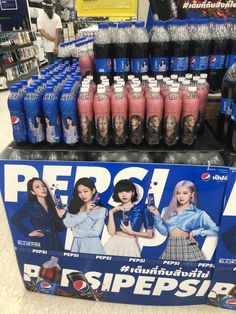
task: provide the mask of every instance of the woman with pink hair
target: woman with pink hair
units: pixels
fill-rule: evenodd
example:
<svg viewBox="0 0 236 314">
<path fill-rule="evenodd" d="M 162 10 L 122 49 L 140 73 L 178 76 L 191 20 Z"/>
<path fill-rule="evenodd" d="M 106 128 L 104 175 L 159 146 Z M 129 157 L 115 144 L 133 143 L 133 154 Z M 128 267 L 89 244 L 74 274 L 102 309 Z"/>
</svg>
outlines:
<svg viewBox="0 0 236 314">
<path fill-rule="evenodd" d="M 160 258 L 170 260 L 195 261 L 205 259 L 199 248 L 198 243 L 195 239 L 196 236 L 214 236 L 218 235 L 219 228 L 207 213 L 197 207 L 197 192 L 194 183 L 190 181 L 184 180 L 177 183 L 174 189 L 172 198 L 170 204 L 162 210 L 161 215 L 155 206 L 149 208 L 150 212 L 154 215 L 155 227 L 162 235 L 168 236 L 168 240 L 166 248 Z"/>
</svg>

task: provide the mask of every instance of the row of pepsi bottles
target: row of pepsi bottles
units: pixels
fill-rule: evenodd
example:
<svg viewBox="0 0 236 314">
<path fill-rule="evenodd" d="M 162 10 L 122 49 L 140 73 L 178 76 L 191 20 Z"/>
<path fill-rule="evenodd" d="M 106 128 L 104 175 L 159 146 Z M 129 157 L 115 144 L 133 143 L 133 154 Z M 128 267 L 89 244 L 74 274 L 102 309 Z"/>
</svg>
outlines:
<svg viewBox="0 0 236 314">
<path fill-rule="evenodd" d="M 222 95 L 220 105 L 220 109 L 217 121 L 217 138 L 223 143 L 227 143 L 228 147 L 236 153 L 236 62 L 229 70 L 226 74 L 222 83 L 221 91 Z"/>
<path fill-rule="evenodd" d="M 52 144 L 61 143 L 63 139 L 67 142 L 67 131 L 72 122 L 72 117 L 77 115 L 76 106 L 76 97 L 78 97 L 81 76 L 80 75 L 78 62 L 75 59 L 71 67 L 68 61 L 63 63 L 61 59 L 40 72 L 40 78 L 36 75 L 32 76 L 32 83 L 28 86 L 28 81 L 22 81 L 10 87 L 10 94 L 8 98 L 8 106 L 10 113 L 13 131 L 13 136 L 16 143 L 29 142 L 33 144 L 43 143 L 46 139 Z M 75 134 L 76 139 L 78 140 L 78 134 Z M 62 131 L 62 125 L 64 131 Z"/>
<path fill-rule="evenodd" d="M 115 83 L 110 87 L 108 78 L 104 76 L 101 77 L 101 84 L 90 86 L 86 80 L 82 81 L 82 84 L 78 101 L 78 110 L 80 122 L 80 139 L 83 144 L 91 144 L 94 137 L 97 144 L 104 147 L 108 146 L 111 142 L 118 146 L 125 145 L 129 142 L 131 145 L 140 146 L 145 142 L 151 146 L 158 146 L 162 141 L 167 146 L 175 146 L 181 139 L 181 143 L 189 146 L 193 145 L 197 137 L 197 131 L 203 130 L 207 104 L 209 88 L 206 78 L 194 77 L 192 81 L 174 74 L 170 78 L 157 75 L 156 79 L 146 75 L 142 76 L 142 80 L 131 75 L 128 76 L 128 81 L 125 85 L 124 79 L 118 76 L 114 77 Z M 192 74 L 186 74 L 187 78 L 191 78 Z"/>
<path fill-rule="evenodd" d="M 208 73 L 211 93 L 219 91 L 225 70 L 231 66 L 236 60 L 236 19 L 217 19 L 211 18 L 209 19 L 173 20 L 165 22 L 160 20 L 155 21 L 151 32 L 148 34 L 144 26 L 144 22 L 136 22 L 135 27 L 130 27 L 130 23 L 121 23 L 116 27 L 109 28 L 107 24 L 101 23 L 94 44 L 94 52 L 97 75 L 115 75 L 119 75 L 126 78 L 130 72 L 139 77 L 144 74 L 150 73 L 150 75 L 164 74 L 167 75 L 171 72 L 177 73 L 182 75 L 188 71 L 190 71 L 195 74 L 202 72 Z"/>
</svg>

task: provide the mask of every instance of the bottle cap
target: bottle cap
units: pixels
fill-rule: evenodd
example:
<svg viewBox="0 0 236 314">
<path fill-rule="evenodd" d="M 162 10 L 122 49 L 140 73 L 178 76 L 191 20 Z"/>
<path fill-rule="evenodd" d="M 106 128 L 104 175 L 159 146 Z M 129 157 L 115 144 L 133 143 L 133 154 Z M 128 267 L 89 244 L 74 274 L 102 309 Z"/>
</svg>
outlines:
<svg viewBox="0 0 236 314">
<path fill-rule="evenodd" d="M 200 76 L 200 78 L 204 78 L 207 79 L 208 75 L 207 73 L 201 73 Z"/>
<path fill-rule="evenodd" d="M 132 77 L 132 83 L 135 82 L 140 82 L 139 78 L 134 77 L 133 79 Z"/>
<path fill-rule="evenodd" d="M 19 81 L 21 82 L 23 86 L 27 86 L 28 84 L 27 80 L 23 80 Z"/>
<path fill-rule="evenodd" d="M 168 79 L 170 80 L 166 81 L 166 85 L 169 86 L 171 86 L 174 82 L 175 81 Z"/>
<path fill-rule="evenodd" d="M 38 79 L 38 75 L 33 75 L 30 77 L 34 80 L 37 80 Z"/>
<path fill-rule="evenodd" d="M 125 86 L 125 82 L 120 80 L 119 81 L 118 79 L 117 84 L 121 86 Z"/>
<path fill-rule="evenodd" d="M 30 85 L 32 86 L 27 87 L 26 91 L 27 93 L 31 93 L 34 92 L 34 86 Z"/>
<path fill-rule="evenodd" d="M 107 29 L 108 28 L 108 24 L 106 23 L 100 23 L 98 26 L 99 29 Z"/>
<path fill-rule="evenodd" d="M 191 81 L 190 83 L 190 80 L 185 79 L 182 83 L 184 85 L 190 85 Z"/>
<path fill-rule="evenodd" d="M 103 80 L 102 83 L 105 87 L 109 87 L 110 86 L 109 81 L 110 80 L 105 81 L 107 80 Z"/>
<path fill-rule="evenodd" d="M 116 81 L 122 77 L 119 76 L 115 76 L 113 77 L 114 81 Z"/>
<path fill-rule="evenodd" d="M 160 81 L 163 80 L 163 75 L 156 75 L 156 80 Z"/>
<path fill-rule="evenodd" d="M 200 76 L 195 76 L 191 79 L 195 82 L 197 82 L 199 80 Z"/>
<path fill-rule="evenodd" d="M 108 79 L 107 76 L 103 75 L 101 77 L 100 75 L 100 80 L 104 79 Z"/>
<path fill-rule="evenodd" d="M 173 93 L 178 93 L 179 91 L 178 87 L 173 86 L 175 87 L 171 86 L 170 88 L 170 92 Z"/>
<path fill-rule="evenodd" d="M 19 87 L 15 85 L 11 85 L 13 86 L 10 86 L 10 92 L 15 93 L 13 92 L 18 92 L 19 88 Z"/>
<path fill-rule="evenodd" d="M 84 93 L 88 93 L 89 91 L 89 86 L 82 86 L 80 90 L 80 92 Z"/>
<path fill-rule="evenodd" d="M 144 21 L 139 21 L 135 23 L 135 27 L 141 28 L 144 27 L 145 23 Z"/>
<path fill-rule="evenodd" d="M 155 93 L 159 93 L 160 91 L 160 87 L 158 86 L 151 86 L 151 91 Z"/>
<path fill-rule="evenodd" d="M 71 86 L 69 85 L 65 85 L 63 88 L 62 93 L 65 94 L 63 93 L 67 94 L 71 93 Z"/>
<path fill-rule="evenodd" d="M 206 79 L 200 78 L 198 81 L 199 84 L 205 84 L 206 83 Z"/>
<path fill-rule="evenodd" d="M 152 81 L 148 83 L 149 88 L 150 87 L 157 86 L 158 82 L 156 81 Z"/>
<path fill-rule="evenodd" d="M 149 82 L 155 81 L 155 78 L 153 77 L 149 77 L 148 79 L 148 83 Z"/>
<path fill-rule="evenodd" d="M 177 74 L 173 74 L 169 77 L 173 80 L 177 80 L 178 79 L 178 75 Z"/>
<path fill-rule="evenodd" d="M 172 84 L 173 87 L 177 87 L 179 90 L 180 86 L 180 83 L 176 83 Z"/>
<path fill-rule="evenodd" d="M 133 75 L 128 75 L 128 80 L 130 81 L 136 76 Z"/>
<path fill-rule="evenodd" d="M 116 84 L 115 89 L 115 93 L 122 93 L 123 92 L 123 88 L 122 87 L 118 85 L 118 87 Z"/>
<path fill-rule="evenodd" d="M 188 89 L 189 92 L 196 92 L 197 88 L 196 86 L 189 86 Z"/>
<path fill-rule="evenodd" d="M 182 83 L 185 79 L 185 77 L 178 77 L 178 82 Z"/>
<path fill-rule="evenodd" d="M 142 81 L 145 81 L 149 79 L 149 76 L 147 75 L 142 75 Z"/>
<path fill-rule="evenodd" d="M 118 23 L 118 28 L 125 28 L 126 26 L 126 24 L 121 22 L 122 23 Z"/>
<path fill-rule="evenodd" d="M 163 80 L 164 84 L 165 83 L 169 80 L 171 79 L 168 77 L 164 77 Z"/>
<path fill-rule="evenodd" d="M 101 85 L 97 87 L 97 93 L 100 94 L 104 94 L 106 91 L 105 86 L 100 84 Z"/>
<path fill-rule="evenodd" d="M 155 20 L 154 23 L 155 26 L 164 26 L 165 25 L 165 21 L 161 20 Z"/>
<path fill-rule="evenodd" d="M 217 18 L 216 20 L 215 18 L 215 23 L 218 24 L 226 24 L 226 20 L 225 19 Z"/>
<path fill-rule="evenodd" d="M 50 85 L 46 87 L 45 92 L 46 93 L 52 93 L 54 90 L 54 86 Z"/>
<path fill-rule="evenodd" d="M 185 76 L 186 79 L 192 79 L 193 75 L 190 73 L 186 73 Z"/>
</svg>

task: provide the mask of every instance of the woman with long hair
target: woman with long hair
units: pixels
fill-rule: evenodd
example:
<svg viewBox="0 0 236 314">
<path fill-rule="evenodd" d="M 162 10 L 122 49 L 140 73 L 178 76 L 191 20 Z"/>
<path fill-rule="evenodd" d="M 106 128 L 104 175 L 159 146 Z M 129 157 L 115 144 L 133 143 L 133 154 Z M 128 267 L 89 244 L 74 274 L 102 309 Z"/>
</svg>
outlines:
<svg viewBox="0 0 236 314">
<path fill-rule="evenodd" d="M 63 221 L 67 228 L 71 228 L 74 237 L 71 248 L 72 252 L 86 253 L 101 254 L 105 254 L 104 248 L 101 243 L 100 236 L 104 226 L 104 222 L 106 213 L 106 209 L 96 200 L 96 196 L 98 196 L 95 184 L 90 178 L 84 177 L 78 180 L 75 185 L 73 191 L 72 198 L 68 206 L 68 211 Z"/>
<path fill-rule="evenodd" d="M 39 178 L 34 177 L 27 182 L 27 186 L 28 200 L 22 207 L 22 208 L 11 217 L 12 222 L 20 232 L 30 239 L 30 241 L 35 242 L 40 242 L 40 249 L 53 250 L 63 250 L 63 247 L 60 241 L 58 232 L 61 232 L 65 230 L 61 216 L 65 213 L 56 208 L 49 190 L 44 181 Z"/>
<path fill-rule="evenodd" d="M 137 241 L 137 237 L 152 238 L 153 234 L 153 219 L 148 210 L 141 206 L 133 204 L 137 201 L 138 196 L 135 185 L 128 178 L 117 182 L 114 188 L 113 197 L 112 195 L 114 201 L 120 204 L 110 210 L 106 221 L 108 232 L 111 236 L 105 245 L 105 250 L 108 255 L 140 257 L 141 253 Z"/>
<path fill-rule="evenodd" d="M 197 197 L 197 192 L 194 183 L 190 181 L 184 180 L 177 183 L 174 189 L 172 198 L 169 206 L 165 207 L 160 214 L 156 207 L 153 206 L 149 208 L 150 212 L 154 215 L 155 227 L 162 235 L 168 236 L 168 240 L 166 248 L 160 258 L 170 260 L 195 261 L 204 259 L 204 256 L 199 248 L 198 243 L 195 239 L 196 236 L 218 236 L 219 228 L 211 218 L 205 211 L 198 208 Z"/>
</svg>

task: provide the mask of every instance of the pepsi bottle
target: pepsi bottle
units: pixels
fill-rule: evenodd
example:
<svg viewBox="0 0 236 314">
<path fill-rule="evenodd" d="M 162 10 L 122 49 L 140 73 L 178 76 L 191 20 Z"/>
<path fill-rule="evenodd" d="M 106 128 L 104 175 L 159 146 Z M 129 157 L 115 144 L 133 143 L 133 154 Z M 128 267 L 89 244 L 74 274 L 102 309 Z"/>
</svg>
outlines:
<svg viewBox="0 0 236 314">
<path fill-rule="evenodd" d="M 229 34 L 229 37 L 227 51 L 228 53 L 226 59 L 225 68 L 227 69 L 231 67 L 236 61 L 236 18 L 229 18 L 227 22 L 227 26 Z"/>
<path fill-rule="evenodd" d="M 133 34 L 133 41 L 131 44 L 131 70 L 135 76 L 141 78 L 143 74 L 147 74 L 149 70 L 149 62 L 148 58 L 149 54 L 149 39 L 147 31 L 144 27 L 144 22 L 140 21 L 142 22 L 136 22 L 135 27 Z"/>
<path fill-rule="evenodd" d="M 56 144 L 61 143 L 62 139 L 62 134 L 61 119 L 59 109 L 59 100 L 53 89 L 53 86 L 48 86 L 50 87 L 46 87 L 45 95 L 44 95 L 42 103 L 45 121 L 46 133 L 46 141 L 52 145 Z"/>
<path fill-rule="evenodd" d="M 188 69 L 189 59 L 189 43 L 190 39 L 187 27 L 187 22 L 183 20 L 174 20 L 169 22 L 168 28 L 170 36 L 171 42 L 170 46 L 171 56 L 170 67 L 171 71 L 179 75 L 180 76 L 184 76 Z"/>
<path fill-rule="evenodd" d="M 109 32 L 108 27 L 108 25 L 104 23 L 100 23 L 98 27 L 99 27 L 99 30 L 97 34 L 95 39 L 93 48 L 94 50 L 95 63 L 96 75 L 96 83 L 98 83 L 101 75 L 105 75 L 111 80 L 112 69 L 111 48 L 111 41 Z"/>
<path fill-rule="evenodd" d="M 235 153 L 236 151 L 236 89 L 235 87 L 234 93 L 234 97 L 232 105 L 232 110 L 231 117 L 228 128 L 227 137 L 227 143 L 231 150 L 232 149 Z"/>
<path fill-rule="evenodd" d="M 112 43 L 113 53 L 113 71 L 115 76 L 119 76 L 124 78 L 126 81 L 128 75 L 130 71 L 130 50 L 129 37 L 127 32 L 126 31 L 126 24 L 124 23 L 119 23 L 118 26 L 118 30 L 116 31 L 116 35 L 113 39 L 113 45 Z"/>
<path fill-rule="evenodd" d="M 220 90 L 223 77 L 225 73 L 225 64 L 226 56 L 225 56 L 228 40 L 228 32 L 225 23 L 225 19 L 215 19 L 211 36 L 212 36 L 212 41 L 210 46 L 210 50 L 208 70 L 208 76 L 210 87 L 210 93 L 216 93 Z"/>
<path fill-rule="evenodd" d="M 27 136 L 26 121 L 24 109 L 24 96 L 19 90 L 19 86 L 14 86 L 14 85 L 10 87 L 10 94 L 8 98 L 8 106 L 11 118 L 12 127 L 13 131 L 13 137 L 15 142 L 21 144 L 27 141 Z"/>
<path fill-rule="evenodd" d="M 232 109 L 232 107 L 234 99 L 235 83 L 225 78 L 222 83 L 221 93 L 222 93 L 220 105 L 220 110 L 217 121 L 217 137 L 221 142 L 225 140 L 228 131 L 229 123 L 231 119 Z"/>
<path fill-rule="evenodd" d="M 208 27 L 206 19 L 194 19 L 190 25 L 191 46 L 190 57 L 189 69 L 193 74 L 194 75 L 199 75 L 199 74 L 204 72 L 206 73 L 208 69 L 209 53 L 210 40 L 209 36 L 210 36 Z"/>
<path fill-rule="evenodd" d="M 154 25 L 150 44 L 150 52 L 151 56 L 150 63 L 150 69 L 151 75 L 155 76 L 160 73 L 164 75 L 168 74 L 169 68 L 169 48 L 170 40 L 169 35 L 166 29 L 165 30 L 165 25 L 164 21 L 158 20 L 153 23 L 155 24 Z"/>
<path fill-rule="evenodd" d="M 27 129 L 28 139 L 30 143 L 34 144 L 38 144 L 42 143 L 45 139 L 45 132 L 43 118 L 42 106 L 41 105 L 40 97 L 37 91 L 36 86 L 31 86 L 26 89 L 26 95 L 24 98 L 24 109 L 26 116 Z"/>
</svg>

